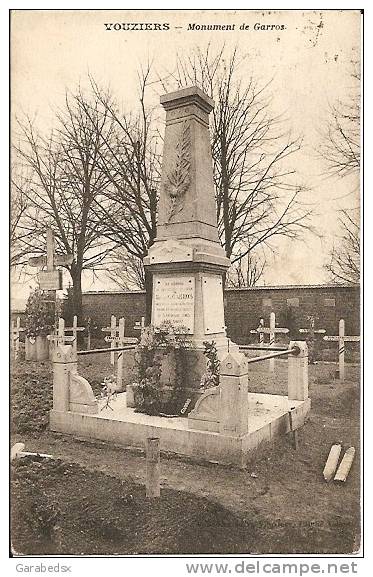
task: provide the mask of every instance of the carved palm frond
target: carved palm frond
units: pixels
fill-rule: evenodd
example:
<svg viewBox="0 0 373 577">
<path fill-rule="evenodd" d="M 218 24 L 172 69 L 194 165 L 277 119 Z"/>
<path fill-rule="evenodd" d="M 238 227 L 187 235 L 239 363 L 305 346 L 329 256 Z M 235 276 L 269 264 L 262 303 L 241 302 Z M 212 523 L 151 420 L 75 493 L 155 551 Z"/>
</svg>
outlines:
<svg viewBox="0 0 373 577">
<path fill-rule="evenodd" d="M 168 213 L 168 221 L 176 214 L 181 211 L 184 205 L 184 200 L 185 194 L 190 185 L 191 145 L 191 136 L 190 123 L 185 120 L 182 125 L 181 134 L 175 148 L 175 155 L 174 168 L 167 176 L 167 181 L 165 185 L 165 190 L 169 197 L 170 201 Z"/>
</svg>

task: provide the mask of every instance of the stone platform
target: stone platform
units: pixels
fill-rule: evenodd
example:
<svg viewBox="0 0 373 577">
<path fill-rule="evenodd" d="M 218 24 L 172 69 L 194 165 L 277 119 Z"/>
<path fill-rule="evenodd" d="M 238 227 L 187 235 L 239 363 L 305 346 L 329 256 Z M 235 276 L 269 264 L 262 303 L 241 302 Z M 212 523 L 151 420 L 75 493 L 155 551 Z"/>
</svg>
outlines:
<svg viewBox="0 0 373 577">
<path fill-rule="evenodd" d="M 135 413 L 134 409 L 126 407 L 126 393 L 123 393 L 109 403 L 113 410 L 106 408 L 102 409 L 104 403 L 100 401 L 97 414 L 91 414 L 53 410 L 50 414 L 50 427 L 53 431 L 112 442 L 125 446 L 144 448 L 146 437 L 159 437 L 162 450 L 198 459 L 243 467 L 245 466 L 261 443 L 271 440 L 290 431 L 288 411 L 292 410 L 293 429 L 298 428 L 304 424 L 310 409 L 310 399 L 302 400 L 288 400 L 287 396 L 253 393 L 248 393 L 248 432 L 240 436 L 231 436 L 203 430 L 188 429 L 188 418 L 176 417 L 161 417 Z"/>
</svg>

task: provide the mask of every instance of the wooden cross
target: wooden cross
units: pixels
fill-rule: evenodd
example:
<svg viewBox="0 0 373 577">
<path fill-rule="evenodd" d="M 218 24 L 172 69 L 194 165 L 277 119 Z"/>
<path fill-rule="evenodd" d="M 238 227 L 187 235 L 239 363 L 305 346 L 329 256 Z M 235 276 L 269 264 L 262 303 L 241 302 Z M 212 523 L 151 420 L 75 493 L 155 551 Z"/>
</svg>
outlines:
<svg viewBox="0 0 373 577">
<path fill-rule="evenodd" d="M 17 360 L 19 353 L 20 333 L 26 330 L 22 327 L 20 325 L 21 320 L 19 316 L 18 316 L 15 324 L 13 319 L 11 325 L 11 348 L 13 353 L 14 359 L 15 360 Z"/>
<path fill-rule="evenodd" d="M 275 334 L 285 334 L 289 332 L 289 329 L 287 328 L 276 327 L 276 320 L 275 313 L 271 311 L 270 316 L 270 327 L 264 327 L 264 322 L 261 318 L 259 326 L 256 330 L 249 331 L 252 333 L 259 333 L 259 343 L 264 346 L 264 335 L 269 333 L 269 348 L 275 346 Z M 274 372 L 274 366 L 275 359 L 273 358 L 269 360 L 269 372 Z"/>
<path fill-rule="evenodd" d="M 249 332 L 252 334 L 259 334 L 259 344 L 262 346 L 264 343 L 264 332 L 260 329 L 264 328 L 264 319 L 262 318 L 260 318 L 259 323 L 259 325 L 257 329 L 254 329 Z"/>
<path fill-rule="evenodd" d="M 125 331 L 125 318 L 120 318 L 117 326 L 111 326 L 110 328 L 102 329 L 108 331 L 109 329 L 112 333 L 111 335 L 107 335 L 104 340 L 111 343 L 111 348 L 115 351 L 110 354 L 114 356 L 117 353 L 117 383 L 118 387 L 122 387 L 123 367 L 123 351 L 115 352 L 116 347 L 120 348 L 128 344 L 136 344 L 139 340 L 135 337 L 125 337 L 124 333 Z M 113 335 L 114 329 L 115 327 L 115 332 Z"/>
<path fill-rule="evenodd" d="M 74 342 L 76 341 L 76 337 L 74 336 L 69 336 L 65 335 L 65 321 L 63 318 L 59 318 L 58 323 L 58 327 L 57 334 L 47 335 L 47 339 L 55 345 L 53 346 L 59 345 L 63 345 L 67 343 L 72 343 L 74 348 Z"/>
<path fill-rule="evenodd" d="M 73 348 L 76 353 L 77 351 L 77 332 L 81 332 L 86 330 L 85 327 L 79 327 L 77 317 L 78 316 L 74 315 L 73 320 L 73 326 L 71 327 L 65 327 L 64 330 L 66 332 L 72 332 L 72 336 L 76 339 L 73 342 Z"/>
<path fill-rule="evenodd" d="M 55 254 L 55 238 L 52 229 L 48 228 L 46 234 L 46 255 L 31 257 L 28 262 L 29 266 L 42 268 L 46 266 L 47 270 L 45 271 L 39 271 L 38 276 L 39 285 L 41 290 L 54 291 L 58 290 L 62 288 L 62 276 L 59 270 L 56 269 L 57 266 L 62 266 L 71 264 L 73 260 L 73 254 L 59 255 Z"/>
<path fill-rule="evenodd" d="M 100 329 L 104 332 L 110 332 L 110 337 L 115 337 L 117 333 L 118 329 L 116 323 L 116 317 L 113 315 L 111 315 L 111 320 L 110 327 L 107 327 Z M 110 356 L 110 361 L 113 366 L 115 362 L 115 356 L 113 351 Z M 115 349 L 116 345 L 115 344 L 115 340 L 111 341 L 111 349 Z"/>
<path fill-rule="evenodd" d="M 326 341 L 336 341 L 340 344 L 338 346 L 339 360 L 339 378 L 342 383 L 344 381 L 345 373 L 345 342 L 360 342 L 360 336 L 345 336 L 345 322 L 343 318 L 339 322 L 339 336 L 331 336 L 327 335 L 322 338 Z"/>
<path fill-rule="evenodd" d="M 115 334 L 108 335 L 104 338 L 106 342 L 111 342 L 111 349 L 118 347 L 124 346 L 124 342 L 125 322 L 125 318 L 120 318 L 118 323 L 118 327 L 115 327 Z M 123 367 L 123 351 L 119 351 L 117 359 L 117 385 L 121 387 L 122 383 Z M 114 357 L 114 352 L 110 354 Z M 113 326 L 109 328 L 113 329 Z M 116 319 L 116 317 L 113 318 Z"/>
<path fill-rule="evenodd" d="M 325 334 L 326 330 L 324 329 L 315 329 L 315 316 L 311 316 L 307 318 L 310 322 L 309 328 L 305 329 L 306 328 L 300 328 L 299 331 L 301 333 L 308 333 L 311 339 L 313 340 L 315 334 Z"/>
</svg>

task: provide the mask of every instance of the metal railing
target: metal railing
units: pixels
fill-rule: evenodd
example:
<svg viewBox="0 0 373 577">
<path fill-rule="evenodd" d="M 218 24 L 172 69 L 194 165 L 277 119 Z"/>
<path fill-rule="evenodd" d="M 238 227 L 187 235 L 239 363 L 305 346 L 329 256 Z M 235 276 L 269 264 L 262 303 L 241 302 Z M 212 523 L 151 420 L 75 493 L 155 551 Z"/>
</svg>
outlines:
<svg viewBox="0 0 373 577">
<path fill-rule="evenodd" d="M 273 351 L 285 351 L 289 350 L 285 347 L 282 347 L 266 345 L 239 345 L 239 348 L 243 350 L 261 350 L 266 351 L 270 350 Z"/>
<path fill-rule="evenodd" d="M 239 348 L 243 350 L 264 350 L 266 351 L 271 350 L 272 352 L 266 355 L 262 355 L 258 357 L 249 358 L 247 363 L 252 363 L 261 361 L 277 357 L 286 356 L 290 354 L 297 356 L 301 350 L 296 346 L 290 349 L 286 349 L 279 347 L 261 347 L 249 345 L 239 345 Z M 118 352 L 122 351 L 133 350 L 136 348 L 136 344 L 132 344 L 112 349 L 111 347 L 107 348 L 94 349 L 77 351 L 77 355 L 84 355 L 106 353 Z"/>
<path fill-rule="evenodd" d="M 94 349 L 77 351 L 77 355 L 99 354 L 102 353 L 114 353 L 122 351 L 131 350 L 135 349 L 137 345 L 133 344 L 135 345 L 127 345 L 123 347 L 111 348 Z"/>
<path fill-rule="evenodd" d="M 274 352 L 269 354 L 251 358 L 248 358 L 247 361 L 248 364 L 259 362 L 273 358 L 284 356 L 286 356 L 290 354 L 294 356 L 295 356 L 299 355 L 300 351 L 299 347 L 298 346 L 294 346 L 294 347 L 287 349 L 281 349 L 280 351 Z M 267 349 L 269 348 L 265 349 L 264 350 L 269 350 Z M 239 348 L 243 348 L 245 347 L 241 347 Z M 263 350 L 263 348 L 259 349 Z"/>
</svg>

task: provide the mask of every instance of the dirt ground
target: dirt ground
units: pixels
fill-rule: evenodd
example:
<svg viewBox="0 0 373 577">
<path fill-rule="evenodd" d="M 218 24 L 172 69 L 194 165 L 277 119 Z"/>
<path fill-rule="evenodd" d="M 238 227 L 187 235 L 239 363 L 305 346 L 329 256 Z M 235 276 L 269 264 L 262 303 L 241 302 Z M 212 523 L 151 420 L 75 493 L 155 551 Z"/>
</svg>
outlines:
<svg viewBox="0 0 373 577">
<path fill-rule="evenodd" d="M 59 461 L 37 462 L 26 460 L 13 466 L 12 523 L 13 548 L 19 553 L 124 554 L 148 553 L 169 554 L 235 553 L 270 554 L 342 554 L 357 552 L 360 546 L 359 379 L 359 366 L 346 365 L 346 383 L 335 381 L 335 364 L 310 365 L 310 392 L 312 407 L 310 419 L 299 432 L 299 448 L 295 452 L 287 436 L 262 447 L 245 471 L 183 459 L 172 455 L 161 455 L 161 499 L 156 501 L 144 498 L 145 458 L 141 452 L 94 441 L 89 442 L 49 432 L 47 428 L 52 389 L 51 368 L 49 363 L 20 363 L 13 369 L 12 388 L 12 443 L 22 440 L 28 450 L 52 454 Z M 356 457 L 346 484 L 324 483 L 322 472 L 330 447 L 334 442 L 341 442 L 344 450 L 353 445 L 356 449 Z M 286 394 L 287 361 L 276 361 L 275 376 L 257 368 L 250 373 L 250 391 Z M 79 370 L 99 390 L 99 383 L 112 371 L 107 359 L 102 357 L 96 364 L 83 357 Z"/>
</svg>

